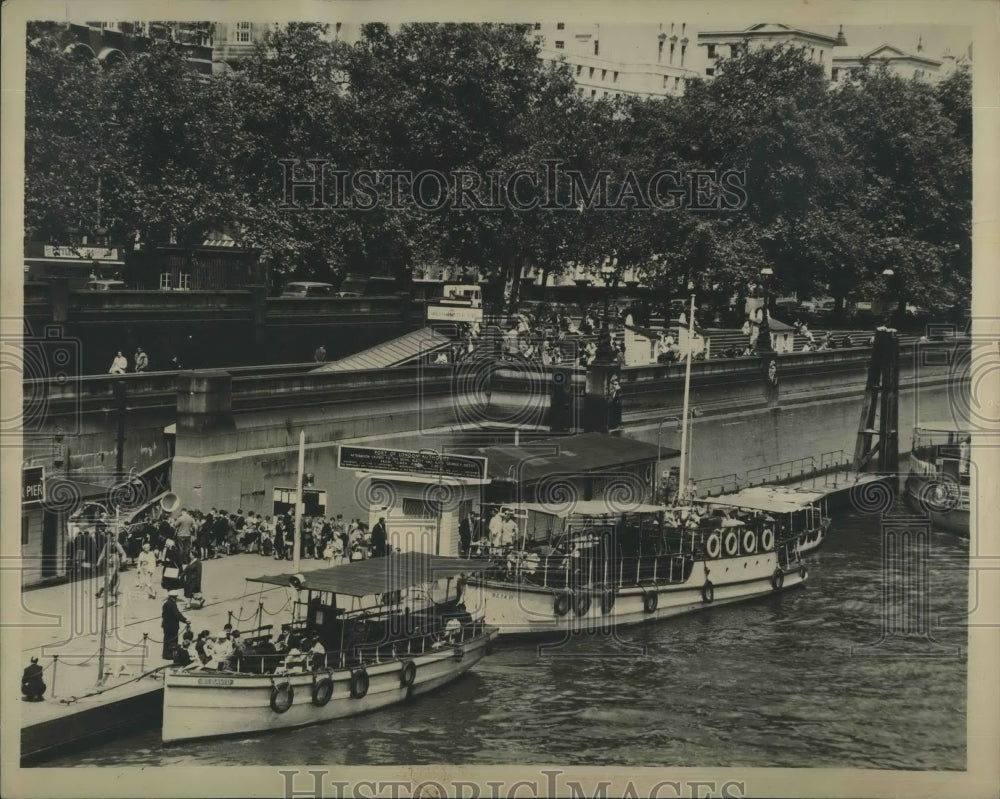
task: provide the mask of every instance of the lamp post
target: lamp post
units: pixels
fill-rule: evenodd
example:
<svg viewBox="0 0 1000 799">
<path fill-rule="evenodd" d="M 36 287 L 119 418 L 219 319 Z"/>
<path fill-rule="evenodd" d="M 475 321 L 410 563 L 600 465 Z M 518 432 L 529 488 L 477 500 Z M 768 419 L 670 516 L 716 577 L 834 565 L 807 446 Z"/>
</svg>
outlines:
<svg viewBox="0 0 1000 799">
<path fill-rule="evenodd" d="M 763 300 L 761 319 L 756 346 L 758 353 L 769 352 L 773 349 L 771 343 L 768 308 L 770 299 L 770 282 L 774 274 L 773 270 L 770 266 L 766 266 L 760 270 L 764 297 Z"/>
<path fill-rule="evenodd" d="M 428 454 L 435 456 L 438 460 L 438 481 L 436 523 L 436 537 L 435 550 L 434 554 L 441 555 L 441 532 L 443 509 L 443 453 L 433 448 L 424 448 L 419 451 L 421 455 Z"/>
<path fill-rule="evenodd" d="M 892 304 L 894 292 L 895 276 L 895 272 L 890 266 L 883 270 L 882 275 L 884 282 L 884 303 L 885 307 L 884 318 L 884 322 L 886 327 L 890 328 L 894 327 L 893 323 Z"/>
</svg>

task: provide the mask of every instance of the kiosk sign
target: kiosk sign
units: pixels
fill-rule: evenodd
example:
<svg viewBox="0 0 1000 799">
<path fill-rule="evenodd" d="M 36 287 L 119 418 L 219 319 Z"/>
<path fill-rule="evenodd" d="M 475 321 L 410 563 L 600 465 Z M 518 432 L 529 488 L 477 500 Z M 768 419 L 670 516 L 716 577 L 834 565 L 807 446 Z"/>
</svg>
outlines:
<svg viewBox="0 0 1000 799">
<path fill-rule="evenodd" d="M 448 454 L 438 455 L 431 452 L 371 448 L 350 446 L 340 446 L 338 456 L 338 467 L 343 468 L 377 472 L 476 479 L 486 479 L 487 460 L 483 457 Z"/>
<path fill-rule="evenodd" d="M 22 505 L 43 503 L 45 499 L 45 483 L 44 466 L 34 466 L 32 467 L 25 467 L 22 472 Z"/>
</svg>

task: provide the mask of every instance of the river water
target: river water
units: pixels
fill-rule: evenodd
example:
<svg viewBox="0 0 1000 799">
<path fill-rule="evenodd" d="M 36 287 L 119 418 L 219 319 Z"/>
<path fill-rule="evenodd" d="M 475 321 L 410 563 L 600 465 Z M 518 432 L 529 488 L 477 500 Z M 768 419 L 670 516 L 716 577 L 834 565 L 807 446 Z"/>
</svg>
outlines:
<svg viewBox="0 0 1000 799">
<path fill-rule="evenodd" d="M 966 758 L 966 633 L 962 618 L 968 606 L 968 542 L 935 530 L 929 536 L 927 581 L 886 594 L 898 581 L 884 579 L 880 517 L 854 511 L 836 517 L 829 541 L 806 559 L 811 573 L 806 587 L 763 599 L 618 631 L 616 637 L 583 636 L 542 648 L 536 640 L 499 641 L 493 654 L 462 679 L 429 696 L 368 715 L 274 735 L 162 745 L 155 729 L 49 762 L 49 766 L 252 765 L 303 763 L 339 765 L 560 763 L 569 765 L 835 767 L 964 770 Z M 912 600 L 923 596 L 928 616 L 910 617 L 911 630 L 929 618 L 929 634 L 899 634 L 895 615 L 886 613 L 883 596 Z"/>
</svg>

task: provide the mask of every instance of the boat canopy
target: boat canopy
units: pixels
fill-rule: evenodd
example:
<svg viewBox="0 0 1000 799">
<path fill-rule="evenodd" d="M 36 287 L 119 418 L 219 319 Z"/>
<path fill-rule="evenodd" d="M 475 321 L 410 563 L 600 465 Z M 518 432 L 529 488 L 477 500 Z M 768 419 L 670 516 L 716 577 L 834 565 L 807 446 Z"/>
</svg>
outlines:
<svg viewBox="0 0 1000 799">
<path fill-rule="evenodd" d="M 642 504 L 626 508 L 617 508 L 603 500 L 590 500 L 590 501 L 568 502 L 564 508 L 552 505 L 533 503 L 521 503 L 517 505 L 510 505 L 511 509 L 522 509 L 565 519 L 576 516 L 619 516 L 626 513 L 659 513 L 665 511 L 666 507 L 650 504 Z"/>
<path fill-rule="evenodd" d="M 425 553 L 407 552 L 310 571 L 303 574 L 286 573 L 249 578 L 248 581 L 283 586 L 293 585 L 293 577 L 303 589 L 359 597 L 381 594 L 464 574 L 479 572 L 488 567 L 488 563 L 458 558 L 432 555 Z"/>
<path fill-rule="evenodd" d="M 749 491 L 715 497 L 697 501 L 710 506 L 759 511 L 770 513 L 794 513 L 811 508 L 816 497 L 810 493 L 798 497 L 792 492 L 783 492 L 779 494 L 765 494 L 756 492 Z"/>
</svg>

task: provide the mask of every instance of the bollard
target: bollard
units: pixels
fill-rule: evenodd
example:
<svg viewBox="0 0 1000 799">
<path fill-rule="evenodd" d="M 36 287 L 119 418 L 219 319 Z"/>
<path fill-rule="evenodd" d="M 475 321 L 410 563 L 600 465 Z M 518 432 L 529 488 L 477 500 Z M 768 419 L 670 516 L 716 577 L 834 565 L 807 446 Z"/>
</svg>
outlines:
<svg viewBox="0 0 1000 799">
<path fill-rule="evenodd" d="M 56 687 L 56 675 L 59 655 L 54 653 L 53 658 L 53 670 L 52 674 L 51 697 L 56 699 L 56 695 L 55 691 Z"/>
<path fill-rule="evenodd" d="M 144 632 L 143 637 L 141 656 L 140 675 L 145 674 L 145 661 L 146 657 L 147 645 L 148 633 Z"/>
</svg>

